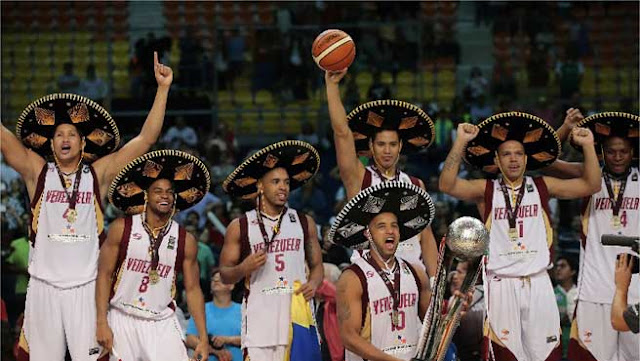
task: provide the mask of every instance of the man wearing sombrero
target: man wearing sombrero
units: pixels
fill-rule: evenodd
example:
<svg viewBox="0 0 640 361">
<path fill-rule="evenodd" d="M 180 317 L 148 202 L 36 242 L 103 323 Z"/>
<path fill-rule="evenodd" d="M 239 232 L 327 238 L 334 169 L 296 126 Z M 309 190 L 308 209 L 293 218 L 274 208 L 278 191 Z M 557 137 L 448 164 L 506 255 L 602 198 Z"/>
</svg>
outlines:
<svg viewBox="0 0 640 361">
<path fill-rule="evenodd" d="M 100 352 L 95 336 L 95 304 L 93 298 L 97 268 L 99 241 L 103 239 L 103 212 L 102 208 L 109 185 L 123 165 L 147 151 L 156 141 L 161 131 L 172 74 L 171 68 L 158 63 L 156 54 L 154 67 L 158 88 L 155 101 L 139 135 L 118 150 L 120 136 L 115 122 L 104 108 L 89 99 L 73 94 L 54 94 L 38 99 L 27 107 L 19 117 L 15 137 L 5 126 L 1 127 L 1 148 L 4 160 L 23 177 L 31 203 L 30 256 L 29 273 L 30 279 L 25 308 L 24 328 L 20 340 L 19 355 L 32 360 L 63 360 L 67 347 L 73 360 L 95 360 Z"/>
<path fill-rule="evenodd" d="M 249 200 L 255 200 L 256 208 L 233 220 L 227 229 L 224 245 L 220 255 L 221 276 L 224 283 L 233 284 L 245 278 L 245 295 L 243 299 L 243 312 L 242 347 L 247 357 L 252 361 L 273 360 L 283 360 L 289 342 L 289 328 L 291 324 L 291 302 L 294 282 L 298 281 L 303 284 L 298 290 L 307 301 L 311 300 L 323 279 L 322 258 L 314 220 L 304 213 L 288 208 L 287 203 L 290 191 L 299 187 L 311 179 L 319 169 L 319 157 L 317 152 L 310 144 L 300 141 L 283 141 L 263 148 L 245 160 L 227 177 L 222 188 L 233 197 Z M 314 360 L 320 357 L 318 348 L 317 353 L 309 349 L 307 360 Z M 305 276 L 305 261 L 309 269 L 309 276 Z"/>
<path fill-rule="evenodd" d="M 346 191 L 347 199 L 354 197 L 360 190 L 386 181 L 397 180 L 413 184 L 424 189 L 424 182 L 403 172 L 398 169 L 398 163 L 401 153 L 408 154 L 427 148 L 431 143 L 434 136 L 434 124 L 426 113 L 415 105 L 396 100 L 381 100 L 369 102 L 359 106 L 347 115 L 340 98 L 339 83 L 346 73 L 346 70 L 338 72 L 326 72 L 325 77 L 328 104 L 336 149 L 337 160 L 341 178 Z M 430 276 L 435 276 L 437 264 L 437 247 L 430 225 L 421 233 L 401 244 L 398 252 L 404 259 L 425 269 Z M 359 160 L 358 155 L 371 156 L 373 164 L 366 167 Z M 354 252 L 354 259 L 363 252 Z"/>
<path fill-rule="evenodd" d="M 337 283 L 337 311 L 341 337 L 346 349 L 346 360 L 408 360 L 415 355 L 421 325 L 418 320 L 424 316 L 430 302 L 430 290 L 425 272 L 398 256 L 396 252 L 400 243 L 420 233 L 433 219 L 435 210 L 432 200 L 424 189 L 406 182 L 392 181 L 366 188 L 350 200 L 340 212 L 330 230 L 328 238 L 337 244 L 356 249 L 367 248 L 371 249 L 344 271 Z"/>
<path fill-rule="evenodd" d="M 200 341 L 194 352 L 198 360 L 209 358 L 209 344 L 204 317 L 204 299 L 200 288 L 197 258 L 198 247 L 196 239 L 173 219 L 173 215 L 198 203 L 210 189 L 210 176 L 206 167 L 198 158 L 183 152 L 172 150 L 160 150 L 151 152 L 137 158 L 123 168 L 111 184 L 108 195 L 111 203 L 127 215 L 123 218 L 118 218 L 110 226 L 106 241 L 100 251 L 95 300 L 97 312 L 97 340 L 104 349 L 103 354 L 111 353 L 111 360 L 149 360 L 186 361 L 188 357 L 183 341 L 184 335 L 175 316 L 176 281 L 178 274 L 182 274 L 188 307 L 198 329 Z"/>
<path fill-rule="evenodd" d="M 604 247 L 601 243 L 601 235 L 608 234 L 631 236 L 640 236 L 640 183 L 637 162 L 639 139 L 638 133 L 640 116 L 618 112 L 607 112 L 595 114 L 586 118 L 577 110 L 571 110 L 560 130 L 567 129 L 559 134 L 565 134 L 571 129 L 589 128 L 593 133 L 596 149 L 603 161 L 600 191 L 585 199 L 582 208 L 580 270 L 578 285 L 578 301 L 569 344 L 569 358 L 578 360 L 639 360 L 640 356 L 638 335 L 628 332 L 617 332 L 610 324 L 612 304 L 616 291 L 614 274 L 618 253 L 633 253 L 629 247 Z M 629 305 L 640 302 L 640 286 L 638 273 L 632 275 L 628 294 L 624 297 Z M 557 161 L 553 168 L 570 176 L 579 176 L 582 172 L 582 164 Z"/>
<path fill-rule="evenodd" d="M 457 138 L 445 162 L 439 182 L 442 191 L 459 199 L 476 202 L 490 233 L 490 241 L 484 278 L 488 301 L 486 336 L 490 342 L 485 358 L 493 357 L 497 360 L 557 360 L 561 357 L 559 315 L 552 285 L 546 270 L 552 261 L 550 250 L 553 239 L 548 206 L 549 196 L 567 199 L 589 196 L 600 189 L 600 172 L 593 143 L 593 134 L 587 129 L 577 129 L 572 132 L 573 141 L 582 148 L 585 156 L 583 176 L 567 180 L 550 177 L 531 177 L 523 175 L 526 170 L 534 170 L 551 164 L 559 154 L 560 142 L 554 130 L 542 119 L 526 113 L 509 112 L 493 115 L 478 125 L 460 124 L 457 131 Z M 501 177 L 494 180 L 487 179 L 467 180 L 456 177 L 463 157 L 467 162 L 487 172 L 500 172 Z"/>
</svg>

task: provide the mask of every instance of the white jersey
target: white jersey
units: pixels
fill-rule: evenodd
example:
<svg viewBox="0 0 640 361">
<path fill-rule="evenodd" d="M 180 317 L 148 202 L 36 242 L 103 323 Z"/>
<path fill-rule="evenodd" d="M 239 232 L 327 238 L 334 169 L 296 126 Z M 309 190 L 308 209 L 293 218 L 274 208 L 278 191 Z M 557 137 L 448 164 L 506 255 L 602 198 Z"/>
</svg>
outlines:
<svg viewBox="0 0 640 361">
<path fill-rule="evenodd" d="M 400 267 L 400 297 L 398 326 L 394 326 L 392 322 L 393 299 L 383 279 L 365 258 L 359 258 L 349 268 L 359 277 L 363 290 L 362 301 L 363 309 L 361 335 L 375 347 L 388 354 L 403 360 L 409 360 L 415 356 L 420 328 L 418 313 L 420 289 L 418 285 L 419 281 L 415 272 L 406 261 L 396 257 Z M 346 349 L 345 354 L 345 361 L 362 361 L 363 358 Z"/>
<path fill-rule="evenodd" d="M 307 219 L 304 214 L 288 208 L 283 215 L 279 233 L 268 246 L 266 250 L 267 255 L 265 264 L 260 268 L 252 273 L 245 281 L 245 295 L 243 299 L 242 310 L 243 318 L 241 335 L 243 348 L 252 347 L 268 347 L 280 345 L 287 345 L 289 341 L 289 329 L 291 322 L 291 300 L 294 281 L 299 280 L 302 284 L 306 283 L 304 242 L 306 242 L 308 229 Z M 256 210 L 251 210 L 239 219 L 241 233 L 242 259 L 251 254 L 263 249 L 265 245 L 258 221 Z M 267 236 L 271 239 L 276 220 L 263 215 L 264 226 Z"/>
<path fill-rule="evenodd" d="M 487 180 L 485 191 L 485 211 L 484 218 L 490 237 L 487 271 L 492 274 L 503 277 L 517 277 L 533 275 L 546 269 L 551 261 L 550 249 L 553 239 L 553 233 L 550 222 L 548 203 L 548 191 L 542 178 L 525 177 L 521 186 L 526 187 L 522 200 L 517 212 L 516 225 L 517 239 L 511 240 L 509 236 L 509 224 L 505 198 L 501 188 L 499 180 Z M 512 195 L 507 195 L 509 200 L 512 200 Z M 514 191 L 518 194 L 520 186 Z"/>
<path fill-rule="evenodd" d="M 29 265 L 28 269 L 30 276 L 41 280 L 58 288 L 70 288 L 82 285 L 95 280 L 97 276 L 97 267 L 100 243 L 104 238 L 103 228 L 104 224 L 98 183 L 92 167 L 88 165 L 82 165 L 80 171 L 70 177 L 70 185 L 65 192 L 54 163 L 49 161 L 44 167 L 39 176 L 34 196 L 31 202 L 32 219 L 30 236 L 31 244 Z M 81 179 L 78 189 L 76 205 L 77 216 L 74 222 L 69 222 L 67 217 L 69 205 L 67 193 L 72 194 L 76 176 L 82 171 Z"/>
<path fill-rule="evenodd" d="M 154 320 L 160 320 L 165 319 L 173 315 L 175 308 L 174 300 L 176 289 L 175 283 L 177 274 L 181 271 L 184 258 L 184 250 L 186 235 L 186 231 L 172 219 L 170 228 L 163 238 L 158 251 L 159 257 L 159 263 L 157 269 L 159 279 L 156 284 L 150 283 L 149 272 L 151 264 L 151 257 L 149 253 L 150 237 L 143 227 L 141 214 L 132 216 L 126 217 L 123 235 L 120 245 L 120 249 L 117 266 L 112 288 L 111 306 L 123 312 L 139 318 Z"/>
<path fill-rule="evenodd" d="M 629 247 L 603 246 L 600 237 L 604 234 L 635 236 L 640 235 L 640 214 L 638 209 L 640 204 L 640 174 L 637 167 L 632 167 L 628 177 L 619 214 L 621 223 L 619 228 L 614 228 L 612 221 L 612 203 L 603 177 L 600 191 L 589 197 L 585 198 L 582 213 L 581 245 L 579 283 L 579 300 L 600 303 L 611 304 L 615 291 L 614 273 L 617 254 L 625 252 L 633 253 Z M 640 302 L 639 292 L 640 284 L 638 274 L 633 274 L 628 296 L 628 304 Z M 615 193 L 619 191 L 620 182 L 612 180 L 612 187 Z"/>
<path fill-rule="evenodd" d="M 425 268 L 422 258 L 422 251 L 420 241 L 420 234 L 417 235 L 399 243 L 396 251 L 396 255 L 417 266 L 424 270 Z M 376 169 L 371 166 L 367 166 L 365 169 L 365 174 L 361 188 L 361 191 L 371 186 L 384 182 L 384 179 L 380 175 Z M 396 177 L 398 181 L 414 184 L 420 188 L 420 182 L 418 178 L 413 177 L 402 171 L 398 171 Z M 355 260 L 362 257 L 362 255 L 368 252 L 368 250 L 359 250 L 353 252 L 351 258 L 351 262 L 355 264 Z"/>
</svg>

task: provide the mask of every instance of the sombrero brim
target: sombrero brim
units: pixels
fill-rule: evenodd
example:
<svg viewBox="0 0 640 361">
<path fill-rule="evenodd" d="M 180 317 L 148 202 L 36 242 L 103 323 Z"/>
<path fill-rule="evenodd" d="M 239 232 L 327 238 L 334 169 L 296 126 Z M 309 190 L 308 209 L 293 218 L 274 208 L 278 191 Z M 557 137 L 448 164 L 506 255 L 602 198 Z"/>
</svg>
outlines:
<svg viewBox="0 0 640 361">
<path fill-rule="evenodd" d="M 416 105 L 397 100 L 376 100 L 361 105 L 350 112 L 347 118 L 355 140 L 356 149 L 359 155 L 370 156 L 369 140 L 378 130 L 396 130 L 403 144 L 402 153 L 411 154 L 430 146 L 434 138 L 435 130 L 434 123 L 426 113 Z"/>
<path fill-rule="evenodd" d="M 286 169 L 290 178 L 290 190 L 294 190 L 308 181 L 318 172 L 320 160 L 317 150 L 306 142 L 295 140 L 285 140 L 265 147 L 243 161 L 227 178 L 223 183 L 223 188 L 229 195 L 244 199 L 254 199 L 257 195 L 257 181 L 271 170 L 278 168 Z"/>
<path fill-rule="evenodd" d="M 391 212 L 397 216 L 400 229 L 400 242 L 405 241 L 418 234 L 432 222 L 435 214 L 435 208 L 432 200 L 427 192 L 423 189 L 410 183 L 394 181 L 377 184 L 361 191 L 345 205 L 336 218 L 328 234 L 329 241 L 348 247 L 356 249 L 368 248 L 368 241 L 364 233 L 371 220 L 380 213 Z"/>
<path fill-rule="evenodd" d="M 583 119 L 577 126 L 589 128 L 592 132 L 594 136 L 594 143 L 597 153 L 601 155 L 602 145 L 607 138 L 613 136 L 624 138 L 629 140 L 634 150 L 634 158 L 638 158 L 639 154 L 639 131 L 640 117 L 632 114 L 620 112 L 605 112 L 592 115 Z M 581 151 L 583 147 L 579 147 L 572 143 L 573 146 Z"/>
<path fill-rule="evenodd" d="M 109 201 L 117 208 L 128 214 L 137 214 L 142 212 L 145 203 L 144 192 L 155 181 L 159 179 L 167 179 L 173 182 L 176 201 L 176 210 L 185 210 L 196 204 L 204 197 L 209 190 L 211 181 L 209 172 L 205 164 L 196 157 L 190 154 L 175 150 L 157 150 L 145 154 L 135 159 L 123 168 L 111 184 L 108 194 Z"/>
<path fill-rule="evenodd" d="M 515 140 L 523 144 L 527 159 L 527 170 L 534 170 L 547 166 L 554 162 L 560 153 L 561 145 L 557 134 L 551 126 L 540 118 L 527 113 L 517 112 L 508 112 L 494 115 L 486 119 L 478 125 L 479 131 L 478 135 L 468 143 L 465 149 L 465 160 L 470 164 L 485 171 L 494 173 L 499 170 L 494 162 L 495 152 L 502 143 L 509 140 Z"/>
<path fill-rule="evenodd" d="M 75 125 L 85 137 L 86 143 L 84 151 L 84 158 L 88 163 L 116 150 L 120 142 L 120 135 L 116 123 L 110 115 L 102 106 L 87 98 L 79 95 L 66 93 L 56 93 L 38 99 L 27 106 L 20 115 L 16 128 L 16 133 L 18 137 L 25 145 L 47 159 L 52 156 L 50 141 L 57 126 L 65 123 Z"/>
</svg>

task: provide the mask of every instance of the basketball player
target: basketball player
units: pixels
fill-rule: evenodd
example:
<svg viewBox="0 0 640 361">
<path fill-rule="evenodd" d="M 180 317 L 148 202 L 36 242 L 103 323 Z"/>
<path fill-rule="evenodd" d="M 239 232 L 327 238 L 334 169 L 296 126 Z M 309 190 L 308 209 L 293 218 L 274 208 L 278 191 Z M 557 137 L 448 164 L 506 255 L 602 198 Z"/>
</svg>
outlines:
<svg viewBox="0 0 640 361">
<path fill-rule="evenodd" d="M 188 208 L 199 202 L 209 190 L 210 177 L 205 165 L 195 157 L 186 153 L 172 150 L 161 150 L 148 153 L 134 160 L 123 169 L 109 188 L 109 198 L 113 205 L 127 214 L 125 218 L 118 218 L 111 224 L 105 245 L 101 246 L 95 299 L 97 314 L 97 340 L 104 349 L 103 353 L 111 353 L 111 361 L 147 360 L 162 361 L 188 361 L 186 348 L 183 340 L 184 334 L 175 315 L 176 277 L 182 273 L 189 311 L 201 336 L 195 351 L 196 360 L 207 360 L 209 348 L 204 316 L 204 299 L 200 288 L 197 258 L 198 247 L 196 239 L 172 218 L 176 211 Z"/>
<path fill-rule="evenodd" d="M 424 182 L 401 171 L 397 167 L 401 152 L 410 153 L 430 146 L 434 133 L 434 125 L 428 115 L 417 106 L 396 100 L 383 100 L 366 103 L 356 108 L 348 116 L 340 99 L 339 81 L 346 75 L 346 69 L 338 72 L 325 72 L 325 78 L 328 104 L 336 149 L 337 160 L 341 178 L 346 191 L 347 199 L 354 197 L 360 190 L 386 181 L 395 180 L 411 183 L 425 189 Z M 430 225 L 419 235 L 400 244 L 398 252 L 404 259 L 425 269 L 430 276 L 434 277 L 437 266 L 437 246 Z M 371 155 L 372 165 L 365 167 L 358 158 L 359 153 Z M 354 252 L 353 260 L 363 252 Z"/>
<path fill-rule="evenodd" d="M 95 360 L 100 352 L 95 336 L 95 305 L 93 301 L 100 239 L 104 239 L 102 206 L 109 185 L 123 165 L 145 152 L 156 142 L 162 127 L 169 89 L 173 78 L 171 69 L 159 63 L 155 54 L 154 70 L 158 88 L 155 100 L 139 135 L 118 150 L 120 138 L 116 123 L 104 109 L 93 101 L 74 94 L 53 94 L 37 100 L 26 108 L 18 120 L 16 137 L 5 127 L 1 126 L 1 148 L 4 160 L 23 177 L 31 203 L 30 256 L 29 272 L 30 280 L 26 298 L 24 326 L 21 334 L 19 351 L 20 357 L 35 360 L 63 360 L 67 347 L 73 360 Z"/>
<path fill-rule="evenodd" d="M 319 166 L 319 157 L 315 149 L 307 143 L 299 141 L 283 141 L 264 148 L 245 160 L 223 183 L 223 188 L 230 196 L 256 200 L 256 208 L 235 219 L 228 227 L 220 259 L 222 281 L 230 285 L 245 278 L 245 295 L 243 299 L 243 323 L 241 342 L 245 358 L 253 361 L 272 360 L 283 360 L 289 340 L 289 328 L 291 324 L 291 296 L 294 282 L 298 280 L 303 284 L 299 290 L 306 300 L 311 300 L 323 279 L 322 258 L 314 219 L 286 206 L 290 191 L 299 187 L 313 177 Z M 305 261 L 309 268 L 309 277 L 305 276 Z"/>
<path fill-rule="evenodd" d="M 613 234 L 629 236 L 636 236 L 640 234 L 640 213 L 638 209 L 640 202 L 639 171 L 637 166 L 638 128 L 640 117 L 626 113 L 614 112 L 599 113 L 586 118 L 576 109 L 570 109 L 561 128 L 570 130 L 579 127 L 589 128 L 594 133 L 596 149 L 601 152 L 603 163 L 600 191 L 583 200 L 582 214 L 580 271 L 578 283 L 578 300 L 575 318 L 572 325 L 571 340 L 569 344 L 569 359 L 606 361 L 611 360 L 639 360 L 640 356 L 638 335 L 627 332 L 619 332 L 613 329 L 610 320 L 612 302 L 615 292 L 615 272 L 616 258 L 619 253 L 633 253 L 629 248 L 602 246 L 600 239 L 603 234 Z M 582 164 L 557 161 L 553 168 L 568 175 L 579 176 L 582 172 Z M 629 304 L 639 303 L 640 299 L 640 287 L 638 274 L 633 274 L 627 300 Z"/>
<path fill-rule="evenodd" d="M 433 219 L 434 206 L 426 191 L 414 185 L 398 181 L 391 181 L 372 186 L 362 191 L 348 202 L 337 217 L 328 235 L 330 240 L 348 247 L 360 247 L 368 244 L 370 250 L 344 271 L 337 283 L 337 310 L 341 337 L 346 349 L 346 360 L 408 360 L 416 354 L 421 319 L 429 306 L 430 290 L 425 272 L 395 255 L 400 241 L 419 233 Z"/>
<path fill-rule="evenodd" d="M 552 232 L 547 204 L 549 197 L 576 198 L 590 195 L 600 189 L 600 174 L 591 131 L 585 129 L 572 131 L 573 141 L 581 147 L 585 155 L 583 176 L 575 179 L 563 180 L 551 177 L 527 177 L 524 171 L 537 169 L 548 165 L 556 159 L 560 149 L 560 142 L 552 128 L 540 118 L 525 113 L 511 112 L 493 115 L 479 125 L 459 124 L 457 131 L 457 138 L 446 160 L 439 182 L 442 191 L 459 199 L 476 202 L 490 232 L 490 242 L 484 279 L 488 298 L 487 326 L 485 330 L 489 348 L 484 358 L 495 357 L 495 360 L 517 360 L 521 361 L 558 360 L 561 355 L 559 314 L 552 286 L 547 271 L 551 261 Z M 493 180 L 466 180 L 457 177 L 463 153 L 468 162 L 486 171 L 501 172 L 501 178 Z"/>
</svg>

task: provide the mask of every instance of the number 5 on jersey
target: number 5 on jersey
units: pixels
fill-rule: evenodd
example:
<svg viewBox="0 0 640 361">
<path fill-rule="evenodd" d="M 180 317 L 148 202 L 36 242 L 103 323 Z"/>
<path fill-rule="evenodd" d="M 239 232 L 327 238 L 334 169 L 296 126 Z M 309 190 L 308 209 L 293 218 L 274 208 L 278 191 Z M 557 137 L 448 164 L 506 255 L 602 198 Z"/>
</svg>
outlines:
<svg viewBox="0 0 640 361">
<path fill-rule="evenodd" d="M 285 262 L 283 258 L 284 257 L 284 253 L 279 253 L 275 255 L 275 261 L 276 265 L 275 266 L 275 270 L 279 272 L 283 271 L 285 268 Z"/>
</svg>

